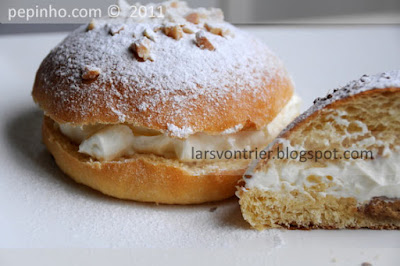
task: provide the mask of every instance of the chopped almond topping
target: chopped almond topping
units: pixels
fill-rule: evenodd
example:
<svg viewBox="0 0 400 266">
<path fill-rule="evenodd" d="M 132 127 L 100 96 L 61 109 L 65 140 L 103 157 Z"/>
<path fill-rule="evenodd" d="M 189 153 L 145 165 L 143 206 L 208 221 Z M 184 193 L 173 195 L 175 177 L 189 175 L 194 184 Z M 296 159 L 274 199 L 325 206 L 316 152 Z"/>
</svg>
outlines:
<svg viewBox="0 0 400 266">
<path fill-rule="evenodd" d="M 83 71 L 82 76 L 83 81 L 84 80 L 92 80 L 96 79 L 99 75 L 100 73 L 100 69 L 92 67 L 88 67 L 87 65 Z"/>
<path fill-rule="evenodd" d="M 95 28 L 95 24 L 94 20 L 91 20 L 87 27 L 87 31 L 93 30 Z"/>
<path fill-rule="evenodd" d="M 206 49 L 211 51 L 215 50 L 215 48 L 208 39 L 205 35 L 204 31 L 198 31 L 196 34 L 196 43 L 198 47 L 202 49 Z"/>
<path fill-rule="evenodd" d="M 168 36 L 177 40 L 181 39 L 183 37 L 183 33 L 182 29 L 180 25 L 175 25 L 177 26 L 165 27 L 164 28 L 164 33 Z"/>
<path fill-rule="evenodd" d="M 191 34 L 195 33 L 194 32 L 193 30 L 187 27 L 183 27 L 182 29 L 184 33 Z"/>
<path fill-rule="evenodd" d="M 149 39 L 145 38 L 133 42 L 130 48 L 134 52 L 136 56 L 145 61 L 147 60 L 154 61 L 154 59 L 152 56 L 150 52 L 151 45 L 151 41 Z"/>
<path fill-rule="evenodd" d="M 119 34 L 123 29 L 124 31 L 124 26 L 113 26 L 115 27 L 111 27 L 109 31 L 110 34 L 114 36 L 114 35 Z"/>
<path fill-rule="evenodd" d="M 232 35 L 229 29 L 219 28 L 221 27 L 215 27 L 207 23 L 204 24 L 206 25 L 204 25 L 208 32 L 212 33 L 216 35 L 219 35 L 223 37 L 230 35 Z"/>
<path fill-rule="evenodd" d="M 155 42 L 156 38 L 155 32 L 153 30 L 149 29 L 145 29 L 143 33 L 144 36 Z"/>
<path fill-rule="evenodd" d="M 192 23 L 194 24 L 198 24 L 200 21 L 200 17 L 198 13 L 192 13 L 188 15 L 187 14 L 186 19 L 187 21 Z"/>
</svg>

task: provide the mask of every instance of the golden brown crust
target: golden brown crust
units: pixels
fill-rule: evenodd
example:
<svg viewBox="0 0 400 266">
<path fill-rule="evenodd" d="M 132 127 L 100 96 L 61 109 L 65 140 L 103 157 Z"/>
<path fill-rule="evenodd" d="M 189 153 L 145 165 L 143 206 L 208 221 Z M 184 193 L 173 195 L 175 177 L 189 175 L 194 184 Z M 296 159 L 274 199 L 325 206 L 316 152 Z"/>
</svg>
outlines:
<svg viewBox="0 0 400 266">
<path fill-rule="evenodd" d="M 152 202 L 170 204 L 193 204 L 221 200 L 233 196 L 235 191 L 235 186 L 244 171 L 244 167 L 201 175 L 194 176 L 189 170 L 182 168 L 172 160 L 152 155 L 138 154 L 131 158 L 118 161 L 104 162 L 92 161 L 89 157 L 77 152 L 78 147 L 61 134 L 53 121 L 45 116 L 42 129 L 43 140 L 47 148 L 54 157 L 57 164 L 65 173 L 79 183 L 84 184 L 110 196 L 122 199 L 127 199 L 145 202 Z"/>
<path fill-rule="evenodd" d="M 157 92 L 151 92 L 144 90 L 138 90 L 134 92 L 123 84 L 109 84 L 96 81 L 89 84 L 103 88 L 97 95 L 98 101 L 92 103 L 84 116 L 73 110 L 80 110 L 80 106 L 91 100 L 83 97 L 78 93 L 70 95 L 67 104 L 61 97 L 57 97 L 51 85 L 46 85 L 43 81 L 50 81 L 50 84 L 60 83 L 59 77 L 46 74 L 47 68 L 42 64 L 37 73 L 32 93 L 33 99 L 47 115 L 59 123 L 87 124 L 102 123 L 121 123 L 117 112 L 122 112 L 118 106 L 124 105 L 124 122 L 156 130 L 167 131 L 169 123 L 181 128 L 190 127 L 193 132 L 204 132 L 210 134 L 216 134 L 240 124 L 246 129 L 258 130 L 273 120 L 278 113 L 288 102 L 293 95 L 294 89 L 289 76 L 275 77 L 268 81 L 263 81 L 264 87 L 244 90 L 239 87 L 233 87 L 228 90 L 242 91 L 235 95 L 229 95 L 224 98 L 215 98 L 211 104 L 206 96 L 200 96 L 189 100 L 188 104 L 180 107 L 180 113 L 186 114 L 184 121 L 170 115 L 170 111 L 175 108 L 173 99 L 166 98 L 162 105 L 157 106 L 157 113 L 152 113 L 151 109 L 144 111 L 138 109 L 144 98 L 153 98 Z M 108 93 L 113 86 L 122 95 L 128 95 L 127 100 L 105 101 L 109 97 Z M 65 80 L 64 90 L 69 91 L 72 84 Z M 78 86 L 84 91 L 89 85 L 82 81 Z"/>
<path fill-rule="evenodd" d="M 388 87 L 390 88 L 378 89 L 373 89 L 361 92 L 357 94 L 344 98 L 340 99 L 329 104 L 325 106 L 321 109 L 319 109 L 312 113 L 308 116 L 304 117 L 304 119 L 291 122 L 295 124 L 293 127 L 291 127 L 290 131 L 286 131 L 279 137 L 284 138 L 285 138 L 289 136 L 291 132 L 296 130 L 297 128 L 320 115 L 323 109 L 336 109 L 339 107 L 352 101 L 356 98 L 364 98 L 373 97 L 373 95 L 387 94 L 390 95 L 399 94 L 400 92 L 400 87 Z"/>
<path fill-rule="evenodd" d="M 281 138 L 286 139 L 290 138 L 292 133 L 298 131 L 306 124 L 314 120 L 318 117 L 327 109 L 337 109 L 340 107 L 350 103 L 356 98 L 360 100 L 372 97 L 375 95 L 387 95 L 390 97 L 396 97 L 396 95 L 400 95 L 400 87 L 389 87 L 391 88 L 379 89 L 374 89 L 362 92 L 333 102 L 325 106 L 321 109 L 316 110 L 308 115 L 307 116 L 299 117 L 286 127 L 291 129 L 289 130 L 284 129 L 277 138 Z M 260 171 L 268 162 L 270 158 L 266 157 L 265 159 L 259 161 L 255 166 L 253 170 L 256 171 Z M 270 148 L 271 151 L 278 151 L 278 146 L 282 145 L 278 142 L 275 142 Z"/>
<path fill-rule="evenodd" d="M 139 126 L 162 131 L 180 137 L 173 129 L 182 129 L 191 133 L 202 132 L 209 134 L 218 134 L 239 125 L 246 129 L 260 129 L 272 121 L 293 95 L 294 88 L 290 78 L 281 61 L 266 45 L 226 22 L 221 25 L 234 33 L 234 37 L 225 38 L 205 31 L 206 36 L 214 43 L 215 51 L 203 50 L 196 46 L 192 35 L 186 33 L 180 41 L 169 37 L 161 32 L 157 32 L 157 41 L 149 41 L 155 53 L 155 60 L 139 61 L 129 48 L 129 44 L 142 39 L 144 27 L 153 28 L 157 25 L 131 22 L 125 22 L 123 32 L 112 37 L 106 29 L 116 26 L 114 20 L 105 20 L 88 32 L 85 26 L 73 32 L 44 59 L 37 71 L 32 93 L 33 98 L 50 118 L 59 123 L 85 124 L 102 123 L 128 123 Z"/>
</svg>

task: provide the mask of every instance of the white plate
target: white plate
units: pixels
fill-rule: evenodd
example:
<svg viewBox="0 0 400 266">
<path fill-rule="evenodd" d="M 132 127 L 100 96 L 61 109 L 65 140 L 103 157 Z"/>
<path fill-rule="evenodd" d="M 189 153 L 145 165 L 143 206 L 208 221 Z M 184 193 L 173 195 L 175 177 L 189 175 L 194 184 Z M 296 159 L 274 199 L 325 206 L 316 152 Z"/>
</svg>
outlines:
<svg viewBox="0 0 400 266">
<path fill-rule="evenodd" d="M 49 50 L 62 40 L 65 34 L 47 34 L 40 35 L 0 36 L 0 73 L 1 77 L 0 118 L 1 123 L 0 156 L 0 247 L 132 247 L 136 248 L 153 247 L 163 249 L 184 248 L 200 248 L 206 255 L 213 250 L 219 250 L 224 262 L 241 260 L 248 255 L 264 258 L 266 262 L 284 263 L 299 262 L 296 258 L 313 258 L 306 265 L 318 265 L 337 262 L 341 265 L 345 262 L 359 264 L 367 260 L 373 264 L 398 265 L 399 257 L 394 250 L 384 248 L 400 248 L 400 231 L 341 230 L 329 231 L 268 231 L 258 232 L 250 229 L 242 219 L 236 198 L 217 203 L 195 206 L 161 206 L 116 200 L 73 182 L 58 169 L 40 141 L 41 113 L 31 100 L 30 93 L 36 69 Z M 245 29 L 259 36 L 283 59 L 296 84 L 298 93 L 304 99 L 304 107 L 308 107 L 316 97 L 324 95 L 328 90 L 339 86 L 366 73 L 371 74 L 400 67 L 400 26 L 286 27 L 245 27 Z M 235 253 L 228 255 L 219 248 L 228 248 Z M 194 262 L 204 261 L 205 255 Z M 211 207 L 217 207 L 216 211 L 210 212 Z M 316 248 L 326 248 L 317 252 Z"/>
</svg>

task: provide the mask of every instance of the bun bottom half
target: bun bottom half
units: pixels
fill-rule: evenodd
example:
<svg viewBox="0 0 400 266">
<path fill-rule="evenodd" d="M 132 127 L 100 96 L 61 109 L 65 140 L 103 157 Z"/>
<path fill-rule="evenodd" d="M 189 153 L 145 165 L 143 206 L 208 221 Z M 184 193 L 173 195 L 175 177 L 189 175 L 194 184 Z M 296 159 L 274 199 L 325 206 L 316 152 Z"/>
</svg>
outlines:
<svg viewBox="0 0 400 266">
<path fill-rule="evenodd" d="M 78 183 L 86 185 L 107 195 L 121 199 L 168 204 L 197 204 L 225 199 L 234 195 L 237 183 L 244 173 L 248 163 L 244 161 L 238 161 L 203 163 L 182 163 L 175 159 L 170 159 L 150 154 L 139 154 L 113 161 L 102 162 L 94 160 L 90 157 L 78 152 L 78 145 L 73 143 L 61 133 L 53 120 L 45 116 L 43 121 L 42 130 L 43 142 L 54 158 L 56 163 L 62 171 Z"/>
</svg>

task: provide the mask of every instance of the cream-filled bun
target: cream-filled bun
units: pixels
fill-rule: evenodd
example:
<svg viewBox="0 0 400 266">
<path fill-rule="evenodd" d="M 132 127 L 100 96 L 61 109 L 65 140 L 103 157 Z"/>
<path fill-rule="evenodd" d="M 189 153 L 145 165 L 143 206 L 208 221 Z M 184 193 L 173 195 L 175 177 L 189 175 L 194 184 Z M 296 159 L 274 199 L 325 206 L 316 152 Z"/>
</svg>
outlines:
<svg viewBox="0 0 400 266">
<path fill-rule="evenodd" d="M 304 229 L 341 229 L 345 228 L 400 229 L 400 70 L 395 70 L 374 75 L 364 75 L 358 80 L 352 81 L 342 88 L 334 90 L 325 97 L 316 99 L 311 107 L 292 122 L 267 147 L 269 156 L 253 163 L 244 176 L 243 187 L 239 188 L 237 193 L 243 217 L 256 229 L 277 228 Z"/>
<path fill-rule="evenodd" d="M 223 13 L 218 9 L 191 9 L 183 2 L 169 2 L 147 5 L 149 17 L 131 18 L 121 5 L 121 13 L 124 17 L 95 20 L 71 33 L 44 59 L 37 73 L 32 94 L 35 102 L 44 110 L 43 141 L 61 169 L 75 180 L 114 197 L 142 201 L 176 204 L 199 203 L 224 199 L 234 194 L 236 184 L 247 167 L 250 160 L 238 159 L 194 157 L 192 151 L 229 150 L 252 150 L 266 146 L 298 113 L 298 98 L 294 95 L 292 83 L 281 61 L 260 41 L 223 20 Z"/>
</svg>

